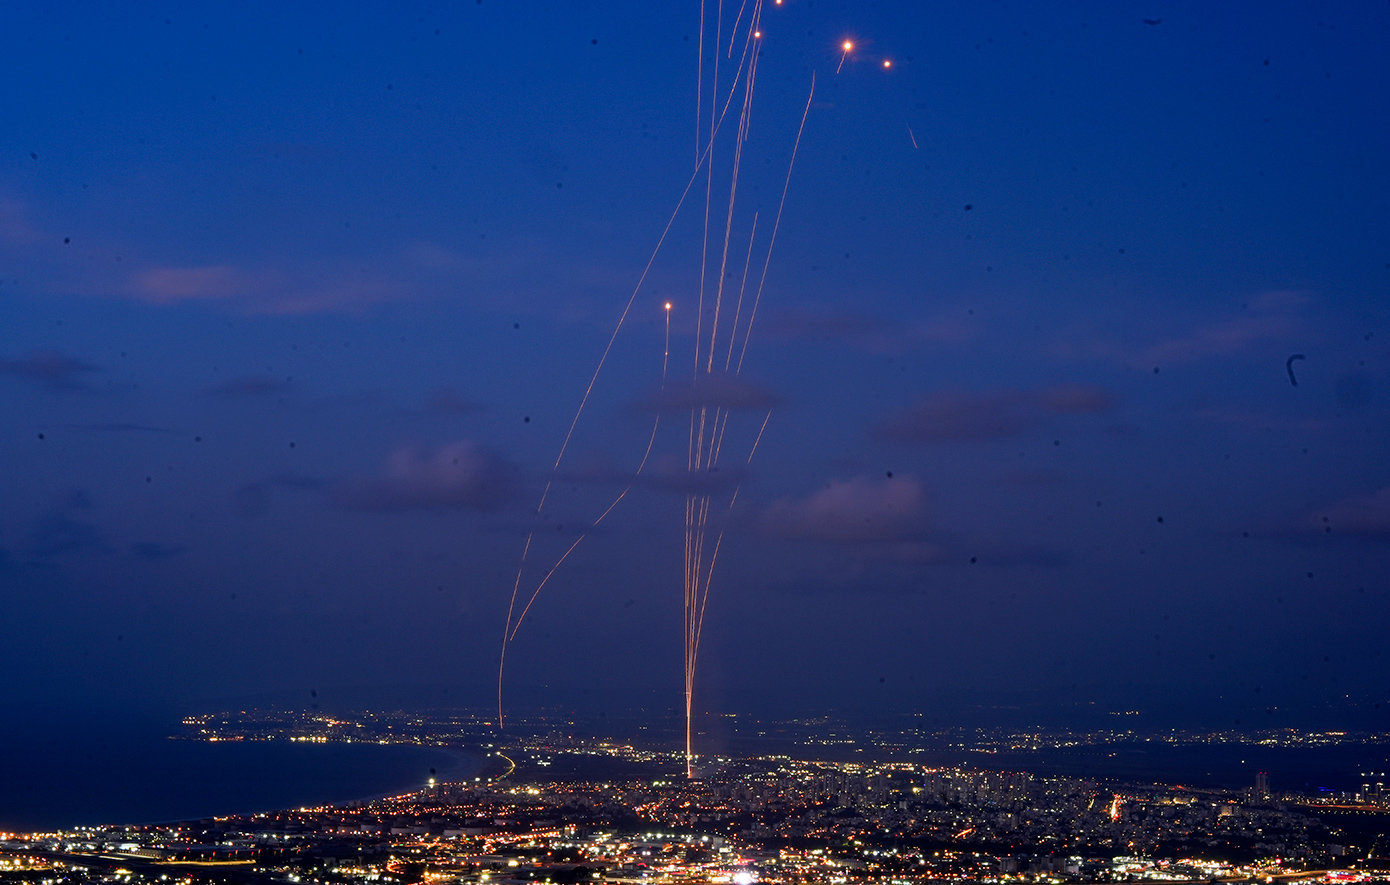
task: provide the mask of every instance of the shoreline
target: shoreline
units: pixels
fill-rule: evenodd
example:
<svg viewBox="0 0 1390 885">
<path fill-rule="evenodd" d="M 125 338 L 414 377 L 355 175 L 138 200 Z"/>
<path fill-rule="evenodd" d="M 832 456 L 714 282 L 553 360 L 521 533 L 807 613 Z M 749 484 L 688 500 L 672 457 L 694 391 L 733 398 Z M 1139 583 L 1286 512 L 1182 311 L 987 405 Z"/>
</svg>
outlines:
<svg viewBox="0 0 1390 885">
<path fill-rule="evenodd" d="M 336 742 L 340 745 L 387 747 L 399 747 L 426 752 L 437 752 L 454 760 L 455 765 L 432 776 L 441 783 L 450 782 L 453 775 L 458 774 L 459 769 L 471 765 L 468 777 L 482 770 L 486 763 L 486 758 L 461 747 L 437 746 L 424 746 L 407 743 L 382 744 L 363 741 L 359 742 Z M 395 789 L 380 791 L 370 795 L 339 799 L 330 799 L 312 803 L 247 811 L 227 811 L 219 812 L 211 817 L 251 816 L 297 810 L 313 807 L 362 805 L 415 792 L 427 785 L 418 783 L 409 789 Z M 157 826 L 206 819 L 207 814 L 196 818 L 183 817 L 118 824 L 129 826 Z M 243 743 L 230 741 L 201 741 L 205 743 Z M 311 742 L 293 742 L 299 745 L 316 745 Z M 257 741 L 251 743 L 272 743 L 269 741 Z"/>
<path fill-rule="evenodd" d="M 369 802 L 422 789 L 433 776 L 441 781 L 473 777 L 486 764 L 485 752 L 462 747 L 356 743 L 193 741 L 128 736 L 121 740 L 90 734 L 63 736 L 63 740 L 31 740 L 22 755 L 0 756 L 0 832 L 45 833 L 94 826 L 144 826 L 236 815 L 257 815 L 302 808 Z"/>
</svg>

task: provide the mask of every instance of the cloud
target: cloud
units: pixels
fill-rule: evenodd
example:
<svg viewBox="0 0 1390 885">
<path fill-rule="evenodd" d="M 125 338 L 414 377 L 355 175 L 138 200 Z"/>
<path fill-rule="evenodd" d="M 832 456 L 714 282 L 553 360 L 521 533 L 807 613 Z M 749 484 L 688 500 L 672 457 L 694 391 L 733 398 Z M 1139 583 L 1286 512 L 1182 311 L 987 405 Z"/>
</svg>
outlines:
<svg viewBox="0 0 1390 885">
<path fill-rule="evenodd" d="M 769 410 L 780 404 L 781 398 L 772 391 L 740 376 L 716 373 L 698 376 L 695 380 L 672 381 L 637 403 L 635 407 L 642 411 L 675 412 L 686 412 L 696 408 L 715 408 Z"/>
<path fill-rule="evenodd" d="M 800 337 L 824 339 L 855 339 L 883 335 L 892 331 L 892 327 L 882 318 L 866 315 L 842 312 L 830 313 L 820 313 L 805 309 L 787 308 L 772 313 L 766 324 L 766 333 L 780 337 Z"/>
<path fill-rule="evenodd" d="M 663 461 L 645 471 L 635 479 L 635 485 L 660 491 L 686 495 L 716 495 L 729 490 L 748 481 L 751 473 L 743 466 L 725 467 L 716 466 L 702 471 L 693 471 L 675 463 Z"/>
<path fill-rule="evenodd" d="M 768 335 L 785 338 L 806 338 L 824 341 L 840 341 L 871 353 L 895 353 L 921 342 L 948 344 L 966 341 L 973 336 L 974 330 L 969 323 L 954 318 L 912 323 L 892 322 L 880 317 L 846 312 L 823 313 L 805 309 L 791 308 L 774 312 L 768 319 L 764 328 Z"/>
<path fill-rule="evenodd" d="M 474 411 L 479 408 L 477 403 L 467 398 L 460 392 L 452 388 L 442 388 L 437 390 L 432 394 L 427 407 L 429 411 L 457 415 Z"/>
<path fill-rule="evenodd" d="M 94 525 L 55 514 L 41 519 L 32 529 L 28 553 L 39 558 L 50 558 L 91 549 L 97 549 L 103 546 L 99 529 Z"/>
<path fill-rule="evenodd" d="M 881 424 L 875 430 L 875 436 L 892 441 L 914 443 L 991 440 L 1016 436 L 1041 424 L 1052 415 L 1100 414 L 1111 411 L 1115 405 L 1113 396 L 1104 388 L 1093 385 L 1061 385 L 1033 391 L 1007 389 L 977 393 L 954 391 L 938 391 L 926 394 L 914 404 Z"/>
<path fill-rule="evenodd" d="M 247 376 L 228 381 L 207 389 L 206 393 L 211 396 L 226 399 L 254 398 L 286 391 L 292 384 L 288 378 L 284 380 L 262 376 Z"/>
<path fill-rule="evenodd" d="M 1185 335 L 1156 343 L 1145 351 L 1144 362 L 1153 364 L 1189 362 L 1208 357 L 1235 353 L 1257 343 L 1285 338 L 1297 329 L 1296 312 L 1309 299 L 1299 293 L 1283 291 L 1267 292 L 1247 304 L 1248 313 L 1233 319 L 1200 326 Z"/>
<path fill-rule="evenodd" d="M 264 481 L 248 481 L 239 486 L 233 493 L 231 501 L 232 512 L 238 516 L 250 519 L 262 517 L 269 513 L 272 505 L 272 493 L 275 488 L 285 489 L 302 492 L 319 492 L 330 489 L 335 493 L 343 490 L 322 478 L 282 473 L 273 475 Z"/>
<path fill-rule="evenodd" d="M 855 544 L 910 541 L 922 535 L 925 529 L 926 493 L 916 478 L 904 476 L 890 479 L 874 480 L 862 477 L 833 481 L 808 497 L 779 499 L 766 506 L 760 524 L 765 532 L 776 537 Z"/>
<path fill-rule="evenodd" d="M 418 267 L 440 271 L 472 270 L 471 262 L 461 253 L 434 243 L 424 242 L 415 242 L 405 249 L 405 256 L 408 262 Z"/>
<path fill-rule="evenodd" d="M 277 270 L 255 270 L 229 265 L 207 265 L 190 267 L 163 266 L 150 268 L 135 274 L 126 285 L 126 294 L 138 300 L 158 305 L 175 305 L 192 301 L 226 302 L 253 314 L 293 315 L 335 311 L 356 311 L 375 304 L 398 300 L 407 294 L 407 287 L 366 267 L 312 266 L 290 273 Z"/>
<path fill-rule="evenodd" d="M 42 238 L 28 221 L 25 205 L 17 200 L 0 200 L 0 242 L 18 246 L 28 246 L 36 243 Z"/>
<path fill-rule="evenodd" d="M 350 478 L 331 487 L 330 494 L 337 504 L 343 508 L 383 512 L 450 509 L 493 510 L 510 498 L 513 486 L 513 468 L 497 455 L 468 440 L 460 440 L 430 452 L 413 445 L 400 448 L 389 456 L 382 476 Z"/>
<path fill-rule="evenodd" d="M 995 439 L 1016 435 L 1029 427 L 1033 421 L 1024 408 L 1026 397 L 1019 391 L 1005 391 L 979 394 L 947 391 L 939 391 L 924 395 L 913 405 L 879 426 L 877 433 L 884 438 L 901 442 L 928 442 Z"/>
<path fill-rule="evenodd" d="M 1316 531 L 1326 533 L 1329 528 L 1334 533 L 1390 538 L 1390 485 L 1373 493 L 1347 498 L 1336 502 L 1314 513 L 1307 521 L 1306 525 Z"/>
<path fill-rule="evenodd" d="M 101 371 L 99 367 L 88 362 L 53 351 L 39 351 L 19 360 L 0 360 L 0 374 L 6 374 L 32 381 L 53 389 L 78 389 L 86 386 L 77 379 L 87 373 Z"/>
<path fill-rule="evenodd" d="M 274 283 L 274 277 L 255 275 L 229 265 L 212 265 L 196 267 L 157 267 L 138 273 L 133 279 L 133 293 L 141 300 L 157 304 L 170 304 L 191 300 L 213 300 L 229 298 L 262 290 Z"/>
<path fill-rule="evenodd" d="M 715 495 L 728 491 L 750 479 L 750 472 L 744 466 L 716 467 L 702 471 L 689 470 L 684 459 L 668 456 L 649 462 L 641 474 L 635 475 L 628 471 L 620 470 L 599 456 L 593 456 L 564 472 L 557 478 L 600 485 L 630 486 L 684 495 Z"/>
<path fill-rule="evenodd" d="M 409 288 L 401 283 L 366 269 L 362 269 L 355 273 L 347 274 L 339 273 L 327 274 L 275 291 L 268 292 L 249 305 L 253 312 L 280 315 L 299 315 L 329 312 L 358 312 L 374 305 L 398 301 L 409 296 Z"/>
<path fill-rule="evenodd" d="M 972 571 L 1059 569 L 1074 565 L 1074 557 L 1064 551 L 1038 546 L 1020 547 L 994 542 L 937 536 L 931 538 L 845 546 L 856 556 L 837 561 L 822 558 L 808 559 L 809 564 L 787 569 L 775 579 L 774 589 L 787 595 L 800 596 L 825 594 L 862 596 L 866 594 L 900 595 L 935 593 L 945 586 L 955 585 L 955 578 L 945 583 L 923 579 L 928 572 L 953 572 L 957 575 Z"/>
<path fill-rule="evenodd" d="M 1093 414 L 1109 412 L 1115 407 L 1114 397 L 1108 390 L 1098 385 L 1065 384 L 1044 389 L 1035 393 L 1038 405 L 1045 411 L 1063 414 Z"/>
</svg>

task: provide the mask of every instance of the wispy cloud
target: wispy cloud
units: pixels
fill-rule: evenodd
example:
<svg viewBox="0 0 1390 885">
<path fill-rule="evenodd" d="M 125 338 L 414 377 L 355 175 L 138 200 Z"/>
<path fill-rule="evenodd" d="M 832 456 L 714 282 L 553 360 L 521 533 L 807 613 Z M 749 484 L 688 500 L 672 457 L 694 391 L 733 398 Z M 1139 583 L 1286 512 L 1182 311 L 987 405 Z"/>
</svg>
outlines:
<svg viewBox="0 0 1390 885">
<path fill-rule="evenodd" d="M 92 550 L 102 550 L 107 547 L 101 531 L 97 526 L 78 517 L 94 508 L 93 498 L 85 489 L 75 488 L 65 493 L 46 514 L 37 520 L 30 528 L 26 553 L 32 560 L 47 560 Z"/>
<path fill-rule="evenodd" d="M 429 411 L 446 414 L 456 415 L 463 414 L 477 410 L 479 405 L 454 388 L 442 388 L 435 391 L 431 396 L 427 405 Z"/>
<path fill-rule="evenodd" d="M 872 479 L 861 477 L 833 481 L 806 497 L 778 499 L 767 506 L 762 513 L 761 526 L 766 533 L 777 537 L 854 544 L 907 541 L 918 538 L 925 532 L 926 495 L 922 485 L 915 478 L 904 476 L 888 479 Z"/>
<path fill-rule="evenodd" d="M 1135 368 L 1147 369 L 1172 364 L 1186 364 L 1238 355 L 1263 346 L 1289 345 L 1309 332 L 1308 320 L 1303 316 L 1305 306 L 1313 300 L 1304 293 L 1280 290 L 1262 293 L 1246 300 L 1236 313 L 1228 310 L 1222 315 L 1204 306 L 1202 315 L 1196 317 L 1178 312 L 1166 312 L 1161 316 L 1151 316 L 1122 339 L 1096 334 L 1096 321 L 1089 317 L 1046 347 L 1050 355 L 1065 360 L 1103 360 Z M 1127 327 L 1143 315 L 1143 308 L 1133 307 L 1125 318 L 1116 318 L 1111 327 Z M 1281 363 L 1288 353 L 1284 351 L 1279 358 Z M 1169 331 L 1154 333 L 1155 327 Z"/>
<path fill-rule="evenodd" d="M 1333 503 L 1315 512 L 1305 520 L 1304 525 L 1306 529 L 1318 532 L 1390 538 L 1390 485 L 1373 493 L 1346 498 Z"/>
<path fill-rule="evenodd" d="M 11 199 L 2 199 L 0 203 L 0 243 L 16 246 L 30 246 L 40 241 L 41 237 L 29 221 L 25 205 L 19 201 Z"/>
<path fill-rule="evenodd" d="M 933 536 L 896 541 L 839 545 L 840 549 L 853 555 L 837 560 L 817 559 L 811 568 L 789 570 L 781 576 L 777 589 L 788 595 L 800 596 L 824 594 L 862 596 L 868 594 L 894 595 L 932 593 L 944 586 L 941 582 L 924 579 L 928 572 L 972 570 L 1025 569 L 1031 571 L 1064 568 L 1073 564 L 1074 558 L 1065 552 L 1041 546 L 1020 546 Z M 949 584 L 959 586 L 953 579 Z"/>
<path fill-rule="evenodd" d="M 1183 335 L 1152 344 L 1144 352 L 1144 361 L 1155 364 L 1190 362 L 1205 358 L 1236 353 L 1258 344 L 1288 337 L 1298 329 L 1297 313 L 1309 299 L 1300 293 L 1274 290 L 1249 300 L 1242 315 L 1229 319 L 1200 325 Z"/>
<path fill-rule="evenodd" d="M 1039 390 L 1022 390 L 1008 389 L 980 392 L 938 391 L 924 395 L 914 404 L 883 422 L 874 431 L 878 437 L 895 442 L 916 443 L 989 440 L 1016 436 L 1038 426 L 1052 415 L 1102 414 L 1115 409 L 1114 397 L 1107 389 L 1094 385 L 1060 385 Z"/>
<path fill-rule="evenodd" d="M 452 509 L 493 510 L 512 497 L 515 470 L 502 458 L 469 440 L 461 440 L 430 451 L 414 445 L 400 448 L 390 455 L 381 475 L 346 479 L 330 486 L 330 494 L 335 503 L 344 508 L 386 512 Z"/>
<path fill-rule="evenodd" d="M 827 312 L 795 308 L 772 312 L 760 330 L 771 336 L 786 338 L 805 338 L 826 341 L 839 341 L 862 350 L 875 353 L 897 353 L 917 343 L 948 344 L 964 342 L 973 337 L 974 330 L 970 323 L 954 318 L 911 323 L 893 322 L 878 316 L 839 311 Z"/>
<path fill-rule="evenodd" d="M 10 375 L 37 383 L 52 389 L 80 389 L 86 386 L 80 379 L 83 375 L 101 371 L 100 367 L 86 361 L 54 351 L 38 351 L 24 358 L 15 360 L 0 360 L 0 375 Z"/>
<path fill-rule="evenodd" d="M 736 486 L 748 481 L 750 473 L 745 466 L 716 467 L 698 471 L 689 469 L 685 460 L 669 455 L 648 463 L 640 475 L 618 468 L 600 457 L 591 457 L 562 472 L 557 478 L 600 485 L 631 486 L 684 495 L 714 495 L 731 490 Z"/>
<path fill-rule="evenodd" d="M 37 558 L 46 559 L 104 547 L 101 533 L 97 526 L 60 514 L 50 514 L 37 522 L 32 529 L 27 553 Z"/>
<path fill-rule="evenodd" d="M 155 267 L 136 274 L 133 281 L 133 293 L 142 300 L 157 304 L 169 304 L 191 300 L 215 300 L 249 295 L 269 289 L 279 282 L 276 274 L 254 274 L 229 265 L 189 267 Z"/>
<path fill-rule="evenodd" d="M 776 393 L 744 377 L 730 374 L 714 373 L 700 375 L 694 380 L 669 381 L 663 389 L 651 393 L 636 404 L 638 410 L 652 412 L 686 412 L 696 408 L 714 408 L 768 410 L 780 404 L 781 399 Z"/>
<path fill-rule="evenodd" d="M 158 305 L 172 305 L 197 301 L 221 302 L 248 313 L 295 315 L 325 312 L 355 312 L 375 304 L 400 300 L 409 289 L 400 281 L 387 277 L 379 271 L 360 266 L 337 264 L 301 268 L 292 273 L 276 269 L 253 269 L 225 264 L 193 266 L 157 266 L 140 271 L 129 280 L 125 291 L 131 298 Z"/>
</svg>

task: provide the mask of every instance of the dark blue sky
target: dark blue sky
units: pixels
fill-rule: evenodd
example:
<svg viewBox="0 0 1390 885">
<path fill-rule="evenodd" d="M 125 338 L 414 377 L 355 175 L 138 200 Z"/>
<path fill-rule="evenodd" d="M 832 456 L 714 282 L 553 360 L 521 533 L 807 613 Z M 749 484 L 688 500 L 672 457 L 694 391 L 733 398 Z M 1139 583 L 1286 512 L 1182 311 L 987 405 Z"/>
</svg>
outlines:
<svg viewBox="0 0 1390 885">
<path fill-rule="evenodd" d="M 730 242 L 739 276 L 753 221 L 763 255 L 813 75 L 815 85 L 740 382 L 707 396 L 775 403 L 754 459 L 741 470 L 765 411 L 734 410 L 717 491 L 742 478 L 712 585 L 697 689 L 711 709 L 924 708 L 950 697 L 1022 692 L 1150 709 L 1190 697 L 1214 710 L 1387 702 L 1380 630 L 1390 612 L 1390 246 L 1385 3 L 901 4 L 789 0 L 768 8 Z M 184 702 L 335 686 L 456 685 L 455 700 L 486 703 L 512 584 L 535 504 L 595 365 L 697 163 L 696 82 L 709 102 L 716 5 L 706 7 L 704 66 L 698 3 L 485 3 L 42 7 L 12 10 L 0 46 L 5 126 L 0 127 L 0 565 L 0 698 Z M 564 704 L 680 704 L 682 530 L 688 418 L 665 412 L 644 477 L 542 591 L 507 660 L 518 691 Z M 691 380 L 705 193 L 695 186 L 642 286 L 576 431 L 539 525 L 536 562 L 554 558 L 632 476 L 660 403 L 664 301 L 671 300 L 671 384 Z M 714 238 L 721 241 L 736 106 L 714 149 Z"/>
</svg>

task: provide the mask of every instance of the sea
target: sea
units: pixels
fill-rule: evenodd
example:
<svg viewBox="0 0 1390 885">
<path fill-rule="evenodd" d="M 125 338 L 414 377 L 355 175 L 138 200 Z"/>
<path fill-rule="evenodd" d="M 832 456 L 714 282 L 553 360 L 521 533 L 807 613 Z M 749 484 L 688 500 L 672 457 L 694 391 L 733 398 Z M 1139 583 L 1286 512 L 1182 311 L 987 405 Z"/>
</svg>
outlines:
<svg viewBox="0 0 1390 885">
<path fill-rule="evenodd" d="M 45 722 L 32 720 L 0 726 L 0 833 L 44 832 L 86 825 L 155 823 L 337 803 L 394 795 L 424 787 L 430 778 L 456 780 L 472 777 L 482 766 L 482 756 L 468 751 L 397 744 L 390 745 L 275 741 L 209 742 L 170 738 L 179 731 L 178 721 L 111 718 L 63 718 Z"/>
<path fill-rule="evenodd" d="M 1275 793 L 1296 793 L 1311 797 L 1330 797 L 1358 792 L 1365 784 L 1390 783 L 1390 744 L 1351 744 L 1329 745 L 1276 746 L 1242 743 L 1172 743 L 1142 739 L 1078 747 L 1056 747 L 1025 751 L 999 752 L 934 750 L 899 757 L 927 765 L 959 765 L 988 770 L 1023 771 L 1037 775 L 1095 779 L 1112 783 L 1181 785 L 1193 788 L 1236 790 L 1255 786 L 1257 773 L 1262 773 Z"/>
</svg>

